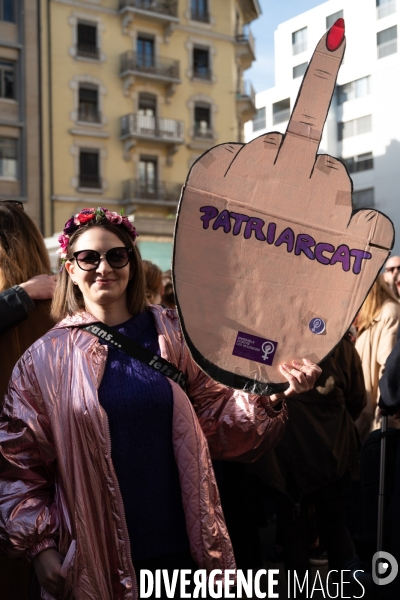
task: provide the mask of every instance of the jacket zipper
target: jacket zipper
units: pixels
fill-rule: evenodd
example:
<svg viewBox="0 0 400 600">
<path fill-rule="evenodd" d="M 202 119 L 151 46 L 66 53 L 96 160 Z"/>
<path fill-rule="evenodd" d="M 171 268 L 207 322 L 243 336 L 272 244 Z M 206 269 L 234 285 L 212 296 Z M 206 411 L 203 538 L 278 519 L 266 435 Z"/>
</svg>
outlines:
<svg viewBox="0 0 400 600">
<path fill-rule="evenodd" d="M 111 472 L 116 491 L 117 500 L 124 533 L 127 556 L 128 556 L 129 568 L 134 586 L 134 596 L 135 600 L 138 600 L 138 589 L 136 573 L 134 569 L 132 561 L 130 543 L 127 525 L 126 522 L 125 515 L 120 488 L 111 459 L 111 435 L 110 433 L 108 419 L 103 407 L 100 406 L 102 413 L 106 429 L 106 436 L 109 460 L 108 460 L 111 470 Z"/>
</svg>

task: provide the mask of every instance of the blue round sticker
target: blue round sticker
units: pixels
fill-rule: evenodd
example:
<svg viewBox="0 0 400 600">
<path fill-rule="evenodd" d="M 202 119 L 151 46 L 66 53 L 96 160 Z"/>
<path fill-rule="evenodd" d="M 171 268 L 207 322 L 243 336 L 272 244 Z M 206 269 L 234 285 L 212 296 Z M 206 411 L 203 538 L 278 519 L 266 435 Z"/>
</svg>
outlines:
<svg viewBox="0 0 400 600">
<path fill-rule="evenodd" d="M 309 323 L 309 328 L 311 332 L 318 335 L 322 334 L 325 330 L 326 326 L 325 321 L 320 318 L 313 318 Z"/>
</svg>

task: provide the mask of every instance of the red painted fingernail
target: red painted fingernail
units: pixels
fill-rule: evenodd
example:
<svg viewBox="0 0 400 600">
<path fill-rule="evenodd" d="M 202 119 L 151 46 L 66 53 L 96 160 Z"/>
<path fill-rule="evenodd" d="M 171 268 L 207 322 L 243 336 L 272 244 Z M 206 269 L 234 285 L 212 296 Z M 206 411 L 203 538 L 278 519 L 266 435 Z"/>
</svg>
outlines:
<svg viewBox="0 0 400 600">
<path fill-rule="evenodd" d="M 343 41 L 345 33 L 345 24 L 343 18 L 339 18 L 333 25 L 329 31 L 327 36 L 326 43 L 328 49 L 332 52 L 338 49 L 341 45 Z"/>
</svg>

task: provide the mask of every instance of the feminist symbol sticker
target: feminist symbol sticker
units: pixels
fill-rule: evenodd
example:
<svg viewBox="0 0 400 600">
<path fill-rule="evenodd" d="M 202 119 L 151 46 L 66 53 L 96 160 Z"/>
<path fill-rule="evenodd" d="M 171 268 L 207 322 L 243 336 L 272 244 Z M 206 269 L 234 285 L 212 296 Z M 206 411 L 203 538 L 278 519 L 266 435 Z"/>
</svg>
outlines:
<svg viewBox="0 0 400 600">
<path fill-rule="evenodd" d="M 319 318 L 313 318 L 309 323 L 309 328 L 311 332 L 318 335 L 322 334 L 325 330 L 326 326 L 325 321 Z"/>
</svg>

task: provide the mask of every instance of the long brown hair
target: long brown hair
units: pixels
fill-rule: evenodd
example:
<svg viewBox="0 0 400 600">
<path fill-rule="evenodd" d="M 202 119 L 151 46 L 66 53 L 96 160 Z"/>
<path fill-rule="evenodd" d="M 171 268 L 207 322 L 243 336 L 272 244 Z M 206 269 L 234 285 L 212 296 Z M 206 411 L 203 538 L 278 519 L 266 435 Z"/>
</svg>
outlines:
<svg viewBox="0 0 400 600">
<path fill-rule="evenodd" d="M 72 258 L 76 242 L 82 234 L 90 228 L 95 227 L 101 227 L 115 234 L 123 243 L 126 248 L 133 248 L 131 261 L 131 265 L 133 276 L 128 283 L 127 290 L 127 307 L 129 312 L 133 315 L 143 311 L 146 305 L 145 294 L 145 277 L 140 254 L 138 249 L 126 229 L 119 225 L 113 224 L 105 218 L 99 221 L 90 221 L 71 235 L 68 247 L 67 260 Z M 58 278 L 57 285 L 53 298 L 51 310 L 51 314 L 54 319 L 58 321 L 69 315 L 85 309 L 84 299 L 79 287 L 74 285 L 64 266 Z"/>
<path fill-rule="evenodd" d="M 35 276 L 42 274 L 51 274 L 50 259 L 42 235 L 33 220 L 24 212 L 22 208 L 7 202 L 0 202 L 0 291 L 25 282 Z"/>
<path fill-rule="evenodd" d="M 393 301 L 399 304 L 396 298 L 385 282 L 382 275 L 380 274 L 373 285 L 358 314 L 356 320 L 357 332 L 358 336 L 364 331 L 370 327 L 374 319 L 380 312 L 384 303 L 388 301 Z"/>
<path fill-rule="evenodd" d="M 143 260 L 143 266 L 145 274 L 146 282 L 146 295 L 147 301 L 151 304 L 153 304 L 157 294 L 161 294 L 163 290 L 162 272 L 160 268 L 156 265 L 150 261 Z"/>
</svg>

